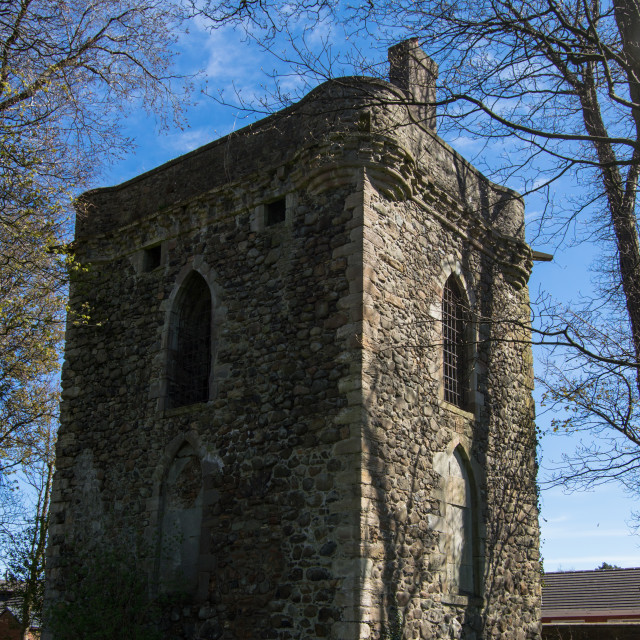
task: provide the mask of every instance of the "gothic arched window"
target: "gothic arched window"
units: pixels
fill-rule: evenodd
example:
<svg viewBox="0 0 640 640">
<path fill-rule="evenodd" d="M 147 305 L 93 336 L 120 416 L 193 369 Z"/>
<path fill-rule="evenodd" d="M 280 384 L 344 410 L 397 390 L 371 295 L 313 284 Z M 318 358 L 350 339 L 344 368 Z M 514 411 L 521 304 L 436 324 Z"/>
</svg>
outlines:
<svg viewBox="0 0 640 640">
<path fill-rule="evenodd" d="M 156 582 L 161 592 L 172 592 L 193 593 L 196 589 L 198 576 L 200 540 L 203 504 L 202 471 L 200 460 L 189 443 L 184 443 L 175 456 L 163 480 L 161 488 L 160 514 Z"/>
<path fill-rule="evenodd" d="M 449 539 L 447 557 L 447 566 L 448 582 L 452 591 L 462 594 L 472 595 L 476 593 L 475 548 L 475 517 L 473 499 L 473 486 L 471 472 L 460 451 L 457 447 L 449 459 L 447 485 L 446 514 L 445 518 Z"/>
<path fill-rule="evenodd" d="M 209 287 L 202 276 L 195 272 L 189 276 L 176 300 L 176 307 L 173 315 L 170 339 L 168 370 L 169 406 L 178 407 L 208 401 L 209 395 L 211 360 L 211 332 L 212 302 Z"/>
<path fill-rule="evenodd" d="M 459 407 L 466 405 L 467 385 L 466 342 L 465 338 L 466 330 L 464 298 L 453 274 L 447 280 L 444 287 L 442 303 L 443 366 L 444 400 Z"/>
</svg>

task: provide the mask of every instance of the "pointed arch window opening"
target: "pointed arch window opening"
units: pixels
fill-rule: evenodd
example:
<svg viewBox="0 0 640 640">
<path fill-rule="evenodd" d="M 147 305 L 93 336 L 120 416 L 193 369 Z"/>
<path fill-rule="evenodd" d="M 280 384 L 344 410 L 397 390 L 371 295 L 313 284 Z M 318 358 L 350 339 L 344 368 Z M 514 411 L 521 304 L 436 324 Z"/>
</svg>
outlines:
<svg viewBox="0 0 640 640">
<path fill-rule="evenodd" d="M 170 359 L 169 376 L 169 390 L 170 406 L 174 408 L 209 401 L 209 395 L 211 364 L 211 323 L 212 305 L 210 289 L 200 274 L 193 273 L 185 285 L 174 316 L 173 346 Z"/>
<path fill-rule="evenodd" d="M 195 592 L 197 585 L 201 528 L 203 509 L 203 486 L 201 461 L 191 446 L 185 443 L 176 454 L 162 481 L 158 538 L 157 543 L 155 586 L 162 593 L 178 593 L 187 594 Z"/>
<path fill-rule="evenodd" d="M 458 595 L 475 596 L 480 594 L 479 577 L 481 573 L 481 548 L 478 529 L 478 510 L 476 502 L 476 487 L 473 473 L 461 448 L 458 447 L 449 455 L 446 482 L 445 512 L 447 573 L 448 592 Z"/>
<path fill-rule="evenodd" d="M 450 276 L 446 282 L 443 293 L 442 306 L 443 362 L 444 401 L 462 408 L 466 405 L 468 392 L 467 360 L 466 355 L 467 314 L 462 293 L 454 277 Z"/>
<path fill-rule="evenodd" d="M 471 595 L 476 593 L 475 578 L 474 543 L 475 539 L 474 532 L 475 527 L 471 477 L 470 471 L 464 461 L 457 448 L 454 452 L 454 464 L 457 468 L 455 474 L 463 482 L 455 508 L 459 511 L 458 516 L 459 537 L 458 548 L 455 552 L 456 560 L 456 577 L 459 593 Z"/>
</svg>

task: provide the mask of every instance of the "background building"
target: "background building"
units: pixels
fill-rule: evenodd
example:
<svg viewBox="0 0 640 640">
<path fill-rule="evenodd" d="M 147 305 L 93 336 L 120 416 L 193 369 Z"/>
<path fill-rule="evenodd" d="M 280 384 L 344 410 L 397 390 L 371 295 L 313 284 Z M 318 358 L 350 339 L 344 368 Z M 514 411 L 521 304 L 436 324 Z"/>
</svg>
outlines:
<svg viewBox="0 0 640 640">
<path fill-rule="evenodd" d="M 630 640 L 640 637 L 640 568 L 561 572 L 545 573 L 543 580 L 542 609 L 543 638 L 547 640 Z"/>
</svg>

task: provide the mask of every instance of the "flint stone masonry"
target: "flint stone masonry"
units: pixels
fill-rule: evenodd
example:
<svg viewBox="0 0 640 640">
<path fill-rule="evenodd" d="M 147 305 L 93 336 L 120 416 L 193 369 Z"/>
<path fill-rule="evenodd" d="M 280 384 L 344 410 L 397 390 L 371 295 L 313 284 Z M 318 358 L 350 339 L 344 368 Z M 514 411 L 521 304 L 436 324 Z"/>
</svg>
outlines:
<svg viewBox="0 0 640 640">
<path fill-rule="evenodd" d="M 157 621 L 165 638 L 382 640 L 394 638 L 539 639 L 540 598 L 532 363 L 526 340 L 531 252 L 524 240 L 524 212 L 520 196 L 488 181 L 436 135 L 430 112 L 424 127 L 406 96 L 432 96 L 437 67 L 409 42 L 391 52 L 393 84 L 370 78 L 343 78 L 325 83 L 290 108 L 118 186 L 87 193 L 79 206 L 75 245 L 78 260 L 86 267 L 74 276 L 69 302 L 74 313 L 89 309 L 89 322 L 69 320 L 49 551 L 47 599 L 50 606 L 76 597 L 73 564 L 109 548 L 134 548 L 152 598 L 161 597 L 162 614 Z M 195 271 L 211 291 L 211 361 L 208 401 L 175 408 L 168 401 L 173 320 L 183 287 Z M 459 408 L 443 401 L 441 307 L 444 283 L 453 274 L 469 302 L 467 403 Z M 269 225 L 268 204 L 285 199 L 285 218 Z M 409 73 L 397 69 L 415 61 Z M 422 76 L 430 86 L 415 87 Z"/>
</svg>

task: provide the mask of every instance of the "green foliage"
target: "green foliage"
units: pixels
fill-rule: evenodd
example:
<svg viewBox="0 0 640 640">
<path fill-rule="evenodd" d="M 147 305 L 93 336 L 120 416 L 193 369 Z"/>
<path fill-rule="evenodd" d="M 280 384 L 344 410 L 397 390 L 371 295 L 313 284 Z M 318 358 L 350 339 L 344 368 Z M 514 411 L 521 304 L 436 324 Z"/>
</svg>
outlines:
<svg viewBox="0 0 640 640">
<path fill-rule="evenodd" d="M 18 182 L 0 176 L 0 472 L 32 460 L 46 437 L 51 421 L 55 419 L 58 397 L 55 383 L 59 370 L 65 296 L 65 257 L 51 252 L 50 248 L 58 242 L 63 232 L 63 219 L 47 196 L 39 194 L 30 180 Z"/>
<path fill-rule="evenodd" d="M 595 568 L 596 571 L 600 571 L 615 570 L 620 569 L 622 568 L 616 565 L 612 565 L 606 562 L 603 562 L 600 566 Z"/>
<path fill-rule="evenodd" d="M 70 3 L 65 0 L 9 0 L 2 3 L 0 27 L 0 533 L 4 536 L 0 556 L 15 587 L 23 590 L 23 619 L 26 625 L 40 606 L 53 460 L 54 433 L 57 416 L 59 376 L 69 275 L 84 267 L 76 261 L 68 244 L 73 232 L 73 200 L 95 178 L 103 164 L 127 151 L 133 142 L 121 133 L 122 115 L 136 102 L 158 113 L 162 122 L 179 111 L 180 99 L 175 93 L 171 44 L 176 38 L 176 25 L 181 19 L 179 3 L 129 0 L 80 0 Z M 104 558 L 102 568 L 114 582 L 100 585 L 91 573 L 80 577 L 85 590 L 76 604 L 87 619 L 94 621 L 89 605 L 97 603 L 100 588 L 122 609 L 125 620 L 115 634 L 106 617 L 109 607 L 104 608 L 94 636 L 83 630 L 72 636 L 73 625 L 58 637 L 115 637 L 153 638 L 133 631 L 139 603 L 134 576 L 124 575 L 122 563 L 108 569 Z M 83 309 L 71 322 L 90 322 L 90 309 Z M 63 606 L 51 620 L 65 619 Z M 118 579 L 127 587 L 120 592 Z M 117 599 L 127 596 L 127 604 Z"/>
<path fill-rule="evenodd" d="M 119 548 L 112 548 L 74 558 L 74 564 L 66 569 L 71 590 L 66 601 L 55 604 L 45 614 L 46 626 L 56 640 L 111 640 L 125 636 L 129 640 L 160 640 L 162 636 L 155 626 L 161 617 L 158 603 L 149 597 L 149 587 L 145 572 L 141 570 L 137 559 L 132 551 Z"/>
<path fill-rule="evenodd" d="M 403 640 L 404 618 L 402 611 L 396 606 L 392 606 L 390 609 L 388 622 L 383 627 L 381 635 L 382 640 Z"/>
<path fill-rule="evenodd" d="M 34 521 L 32 513 L 19 513 L 21 501 L 7 488 L 19 486 L 8 474 L 22 475 L 39 461 L 57 417 L 59 375 L 69 274 L 83 267 L 74 259 L 69 242 L 73 232 L 73 198 L 91 185 L 103 164 L 123 154 L 133 143 L 122 132 L 123 115 L 136 103 L 156 112 L 161 122 L 179 112 L 181 101 L 174 82 L 183 80 L 172 73 L 172 47 L 182 15 L 179 4 L 171 1 L 140 3 L 135 0 L 28 0 L 6 0 L 0 10 L 0 186 L 0 532 Z M 90 323 L 90 309 L 85 309 L 70 321 Z"/>
</svg>

